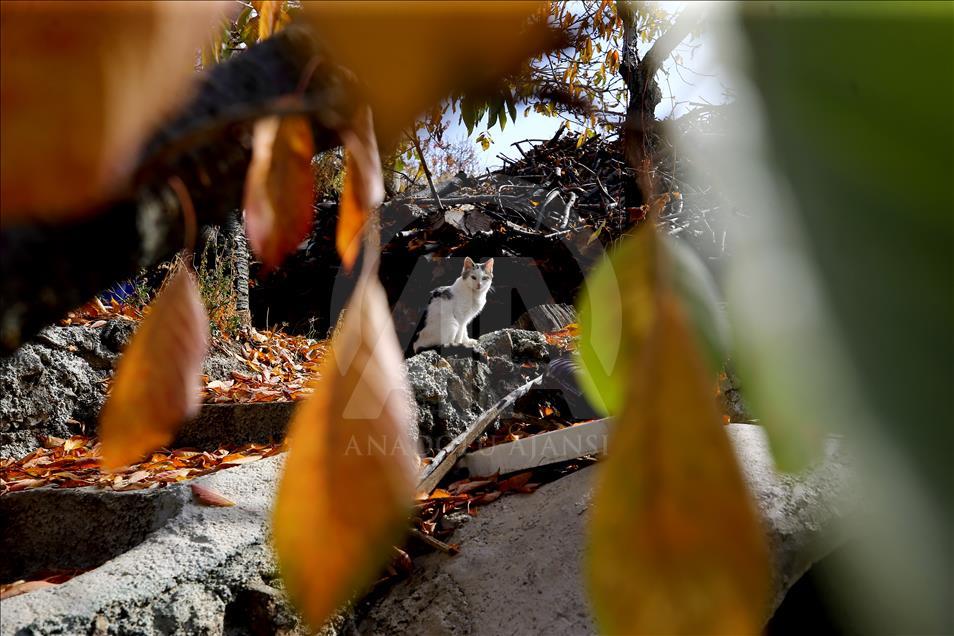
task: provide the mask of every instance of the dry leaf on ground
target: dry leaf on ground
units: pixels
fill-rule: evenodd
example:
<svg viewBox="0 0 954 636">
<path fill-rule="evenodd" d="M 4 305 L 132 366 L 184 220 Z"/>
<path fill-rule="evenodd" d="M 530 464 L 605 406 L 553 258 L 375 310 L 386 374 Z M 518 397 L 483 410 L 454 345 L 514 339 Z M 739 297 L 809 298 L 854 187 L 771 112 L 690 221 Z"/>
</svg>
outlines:
<svg viewBox="0 0 954 636">
<path fill-rule="evenodd" d="M 194 499 L 203 505 L 217 507 L 230 507 L 236 504 L 222 495 L 209 488 L 196 484 L 192 484 L 191 489 Z"/>
</svg>

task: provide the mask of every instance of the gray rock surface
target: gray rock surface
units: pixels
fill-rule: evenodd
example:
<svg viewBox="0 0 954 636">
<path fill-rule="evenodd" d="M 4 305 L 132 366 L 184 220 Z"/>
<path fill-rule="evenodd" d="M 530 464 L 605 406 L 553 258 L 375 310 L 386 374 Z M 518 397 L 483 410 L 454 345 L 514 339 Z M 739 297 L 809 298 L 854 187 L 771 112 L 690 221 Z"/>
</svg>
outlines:
<svg viewBox="0 0 954 636">
<path fill-rule="evenodd" d="M 297 402 L 278 402 L 204 404 L 196 417 L 184 424 L 177 434 L 173 447 L 186 447 L 213 450 L 225 444 L 266 443 L 277 442 L 283 439 Z"/>
<path fill-rule="evenodd" d="M 0 635 L 112 633 L 116 634 L 243 634 L 302 633 L 297 617 L 287 607 L 279 590 L 274 562 L 267 541 L 269 513 L 282 461 L 280 456 L 229 469 L 163 489 L 163 497 L 153 499 L 156 509 L 171 505 L 175 512 L 153 532 L 134 546 L 99 567 L 62 584 L 3 600 L 0 616 Z M 124 533 L 119 506 L 116 515 L 103 518 L 75 517 L 70 526 L 90 525 L 87 536 L 50 538 L 60 543 L 56 552 L 95 550 L 93 533 Z M 233 508 L 199 506 L 191 496 L 190 483 L 200 483 L 237 503 Z M 87 497 L 121 501 L 126 494 L 84 488 Z M 56 532 L 43 523 L 34 524 L 34 533 Z M 133 507 L 126 514 L 126 523 L 144 513 Z M 30 492 L 6 494 L 3 499 L 16 499 Z M 76 508 L 78 514 L 95 504 Z"/>
<path fill-rule="evenodd" d="M 515 388 L 543 372 L 550 355 L 546 340 L 541 333 L 514 329 L 504 329 L 481 336 L 476 351 L 460 347 L 446 348 L 441 352 L 430 349 L 407 359 L 408 375 L 418 409 L 420 436 L 425 449 L 439 449 L 464 430 L 469 422 Z"/>
<path fill-rule="evenodd" d="M 7 456 L 23 455 L 36 447 L 39 434 L 66 437 L 78 432 L 78 422 L 93 422 L 105 399 L 105 380 L 135 327 L 132 322 L 117 319 L 99 328 L 87 326 L 51 327 L 42 330 L 32 342 L 24 346 L 8 358 L 0 359 L 0 454 Z"/>
<path fill-rule="evenodd" d="M 352 632 L 363 634 L 415 633 L 484 635 L 545 633 L 571 635 L 596 633 L 582 579 L 582 556 L 595 468 L 587 468 L 540 488 L 534 494 L 503 497 L 456 531 L 452 539 L 462 547 L 457 556 L 434 553 L 416 560 L 413 574 L 379 598 L 359 606 Z M 843 539 L 836 531 L 838 519 L 849 511 L 849 473 L 836 441 L 829 444 L 825 461 L 809 473 L 798 478 L 775 474 L 762 428 L 748 425 L 729 425 L 727 429 L 762 514 L 776 566 L 773 609 L 782 599 L 786 591 L 813 563 L 827 554 Z"/>
<path fill-rule="evenodd" d="M 0 636 L 43 634 L 304 634 L 300 621 L 284 600 L 267 540 L 269 512 L 283 458 L 273 457 L 151 492 L 118 493 L 87 488 L 69 492 L 46 489 L 6 494 L 2 499 L 4 519 L 15 508 L 17 523 L 3 528 L 5 557 L 11 548 L 25 550 L 22 542 L 36 541 L 30 551 L 48 567 L 87 567 L 69 559 L 77 552 L 98 552 L 102 565 L 63 584 L 3 600 L 0 616 Z M 586 468 L 527 495 L 507 495 L 459 526 L 452 539 L 462 547 L 457 556 L 434 553 L 417 559 L 411 577 L 361 604 L 341 629 L 362 634 L 577 634 L 596 633 L 581 578 L 581 562 L 594 468 Z M 731 425 L 727 429 L 745 470 L 745 476 L 759 506 L 774 554 L 776 604 L 800 574 L 843 540 L 834 530 L 840 517 L 852 511 L 851 475 L 836 441 L 829 444 L 826 460 L 801 478 L 779 476 L 773 471 L 763 431 L 753 425 Z M 229 508 L 203 507 L 192 500 L 189 484 L 200 483 L 237 503 Z M 96 545 L 107 534 L 123 534 L 130 543 L 105 550 Z"/>
<path fill-rule="evenodd" d="M 84 326 L 54 326 L 43 329 L 33 341 L 23 346 L 11 356 L 0 359 L 0 456 L 11 457 L 23 456 L 37 447 L 41 436 L 67 437 L 77 433 L 94 430 L 97 417 L 106 397 L 106 382 L 137 324 L 129 320 L 115 319 L 100 327 Z M 242 361 L 224 351 L 213 349 L 205 361 L 203 372 L 212 379 L 230 379 L 232 371 L 244 369 Z"/>
</svg>

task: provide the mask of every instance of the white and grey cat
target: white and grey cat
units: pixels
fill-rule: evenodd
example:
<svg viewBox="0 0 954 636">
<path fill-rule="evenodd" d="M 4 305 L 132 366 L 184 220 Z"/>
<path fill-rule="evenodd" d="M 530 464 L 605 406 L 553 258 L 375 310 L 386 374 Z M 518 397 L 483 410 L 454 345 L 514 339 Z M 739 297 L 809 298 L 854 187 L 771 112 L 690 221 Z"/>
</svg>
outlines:
<svg viewBox="0 0 954 636">
<path fill-rule="evenodd" d="M 468 337 L 467 328 L 484 307 L 493 279 L 493 258 L 479 265 L 470 258 L 466 257 L 461 275 L 449 286 L 440 287 L 432 291 L 426 314 L 425 325 L 418 335 L 413 346 L 415 353 L 423 348 L 450 345 L 476 346 L 477 341 Z"/>
</svg>

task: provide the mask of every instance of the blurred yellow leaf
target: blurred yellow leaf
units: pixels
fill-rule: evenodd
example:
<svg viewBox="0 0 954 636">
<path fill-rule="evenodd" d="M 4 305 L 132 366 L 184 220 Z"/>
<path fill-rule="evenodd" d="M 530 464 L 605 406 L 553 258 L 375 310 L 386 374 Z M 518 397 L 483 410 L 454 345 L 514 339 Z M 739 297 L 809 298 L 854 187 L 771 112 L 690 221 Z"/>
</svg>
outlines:
<svg viewBox="0 0 954 636">
<path fill-rule="evenodd" d="M 359 109 L 350 127 L 339 132 L 346 151 L 346 167 L 344 184 L 340 203 L 336 237 L 336 246 L 346 271 L 351 269 L 360 250 L 360 237 L 366 221 L 368 211 L 377 207 L 384 198 L 383 175 L 370 109 L 366 107 Z"/>
<path fill-rule="evenodd" d="M 528 19 L 536 12 L 542 15 L 546 10 L 546 2 L 486 2 L 476 1 L 442 2 L 330 1 L 303 3 L 304 13 L 318 31 L 327 51 L 335 60 L 353 71 L 366 88 L 366 97 L 376 116 L 379 135 L 385 145 L 392 141 L 409 122 L 452 92 L 460 92 L 495 86 L 505 74 L 517 70 L 522 63 L 549 44 L 549 32 L 541 19 L 530 25 Z"/>
<path fill-rule="evenodd" d="M 591 404 L 607 415 L 620 415 L 629 392 L 633 365 L 639 360 L 653 326 L 659 273 L 658 258 L 658 239 L 650 224 L 643 224 L 625 240 L 620 242 L 589 274 L 578 300 L 580 331 L 578 350 L 580 365 L 579 382 Z"/>
<path fill-rule="evenodd" d="M 329 356 L 324 359 L 315 391 L 297 410 L 290 425 L 290 450 L 275 504 L 273 535 L 280 568 L 291 598 L 312 626 L 320 626 L 338 607 L 371 582 L 390 557 L 391 547 L 405 529 L 414 495 L 416 470 L 419 463 L 408 432 L 416 423 L 409 404 L 410 389 L 405 375 L 403 357 L 395 334 L 385 293 L 375 275 L 362 273 Z"/>
<path fill-rule="evenodd" d="M 192 273 L 181 266 L 153 302 L 119 362 L 109 395 L 100 416 L 99 434 L 102 442 L 103 466 L 109 470 L 132 463 L 148 452 L 170 443 L 182 422 L 197 413 L 200 406 L 201 368 L 208 347 L 209 323 Z"/>
<path fill-rule="evenodd" d="M 214 31 L 229 3 L 217 2 L 1 2 L 0 7 L 0 104 L 0 210 L 4 224 L 34 219 L 49 221 L 80 216 L 121 188 L 135 165 L 140 145 L 159 121 L 187 97 L 194 73 L 196 52 Z"/>
<path fill-rule="evenodd" d="M 765 540 L 713 400 L 709 376 L 674 295 L 664 290 L 657 304 L 655 324 L 638 365 L 629 376 L 630 391 L 598 479 L 590 528 L 588 574 L 595 612 L 603 630 L 608 633 L 645 634 L 759 634 L 767 614 L 770 579 Z"/>
<path fill-rule="evenodd" d="M 314 212 L 314 176 L 311 165 L 315 147 L 310 124 L 306 116 L 273 116 L 256 121 L 253 136 L 253 153 L 246 179 L 244 199 L 246 214 L 246 228 L 251 247 L 267 268 L 274 268 L 307 237 L 312 224 Z"/>
<path fill-rule="evenodd" d="M 259 2 L 252 3 L 259 15 L 258 26 L 258 37 L 259 41 L 266 39 L 275 33 L 280 27 L 284 21 L 284 15 L 282 10 L 283 0 L 267 0 Z"/>
</svg>

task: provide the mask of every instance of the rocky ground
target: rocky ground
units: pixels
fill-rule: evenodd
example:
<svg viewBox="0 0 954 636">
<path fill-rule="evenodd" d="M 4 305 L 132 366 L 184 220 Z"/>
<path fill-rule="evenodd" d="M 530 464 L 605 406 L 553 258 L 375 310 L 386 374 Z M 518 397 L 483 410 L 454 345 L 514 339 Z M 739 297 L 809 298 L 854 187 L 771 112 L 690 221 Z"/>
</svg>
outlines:
<svg viewBox="0 0 954 636">
<path fill-rule="evenodd" d="M 296 634 L 308 632 L 285 600 L 268 543 L 269 510 L 284 456 L 278 455 L 158 488 L 121 492 L 93 487 L 64 488 L 42 487 L 0 495 L 1 583 L 63 571 L 82 572 L 72 579 L 3 600 L 0 634 Z M 414 557 L 412 570 L 378 587 L 323 631 L 330 634 L 387 633 L 596 633 L 579 572 L 595 468 L 583 468 L 524 495 L 514 491 L 486 498 L 474 517 L 457 512 L 447 518 L 461 552 L 453 556 L 439 552 Z M 90 429 L 105 394 L 105 381 L 133 327 L 121 320 L 104 324 L 47 328 L 36 341 L 0 363 L 0 433 L 5 455 L 32 451 L 41 435 L 69 436 L 85 425 Z M 505 394 L 546 371 L 551 360 L 566 353 L 533 328 L 556 329 L 573 319 L 569 308 L 548 307 L 527 314 L 514 327 L 482 335 L 475 350 L 456 348 L 421 352 L 406 361 L 418 411 L 421 444 L 431 451 L 441 447 Z M 757 426 L 727 426 L 763 518 L 776 561 L 775 602 L 816 561 L 838 544 L 830 531 L 849 510 L 850 473 L 837 443 L 831 441 L 825 461 L 802 478 L 782 477 L 774 472 L 763 434 Z M 184 428 L 176 444 L 214 448 L 224 443 L 261 442 L 282 438 L 294 402 L 207 404 L 199 417 Z M 191 493 L 192 484 L 207 486 L 237 504 L 230 508 L 204 507 Z M 228 377 L 236 368 L 235 357 L 217 353 L 205 363 L 209 377 Z"/>
<path fill-rule="evenodd" d="M 68 561 L 70 567 L 100 566 L 64 583 L 4 600 L 0 634 L 94 633 L 151 634 L 183 633 L 214 634 L 305 633 L 284 600 L 267 543 L 268 512 L 282 460 L 280 456 L 213 473 L 196 481 L 237 503 L 231 508 L 204 507 L 191 496 L 189 481 L 158 490 L 121 493 L 86 488 L 60 491 L 37 489 L 0 497 L 4 538 L 45 557 L 50 567 L 82 552 L 94 561 Z M 458 555 L 436 553 L 417 558 L 407 579 L 379 589 L 326 629 L 326 633 L 391 633 L 472 634 L 527 633 L 577 634 L 596 633 L 581 579 L 581 562 L 594 468 L 585 468 L 527 494 L 511 494 L 481 509 L 474 519 L 463 515 L 453 540 L 461 546 Z M 835 440 L 830 443 L 825 461 L 802 477 L 781 477 L 774 472 L 762 430 L 749 424 L 726 427 L 763 517 L 776 564 L 775 601 L 815 562 L 836 546 L 829 532 L 850 508 L 850 479 L 844 456 Z M 94 552 L 106 532 L 129 543 Z"/>
</svg>

